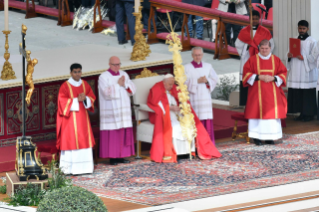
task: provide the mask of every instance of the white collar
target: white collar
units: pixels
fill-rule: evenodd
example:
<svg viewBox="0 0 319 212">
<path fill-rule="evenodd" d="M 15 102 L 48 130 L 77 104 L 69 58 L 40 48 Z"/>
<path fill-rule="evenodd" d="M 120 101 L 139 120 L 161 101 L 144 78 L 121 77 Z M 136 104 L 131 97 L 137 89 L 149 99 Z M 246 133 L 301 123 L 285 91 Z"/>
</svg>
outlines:
<svg viewBox="0 0 319 212">
<path fill-rule="evenodd" d="M 263 56 L 259 53 L 258 52 L 259 57 L 264 60 L 267 60 L 271 57 L 272 53 L 271 53 L 267 56 Z"/>
<path fill-rule="evenodd" d="M 80 79 L 79 81 L 75 81 L 71 76 L 68 81 L 72 86 L 78 87 L 82 84 L 82 80 Z"/>
</svg>

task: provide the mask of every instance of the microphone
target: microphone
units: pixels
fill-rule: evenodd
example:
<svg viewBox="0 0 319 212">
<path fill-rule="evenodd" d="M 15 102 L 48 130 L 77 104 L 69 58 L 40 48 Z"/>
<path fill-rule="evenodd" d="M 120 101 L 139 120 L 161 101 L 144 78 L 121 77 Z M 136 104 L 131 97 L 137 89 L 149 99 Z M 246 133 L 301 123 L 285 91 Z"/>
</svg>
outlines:
<svg viewBox="0 0 319 212">
<path fill-rule="evenodd" d="M 260 6 L 261 5 L 256 4 L 256 8 L 257 7 L 263 11 L 267 13 L 268 13 L 267 10 Z"/>
</svg>

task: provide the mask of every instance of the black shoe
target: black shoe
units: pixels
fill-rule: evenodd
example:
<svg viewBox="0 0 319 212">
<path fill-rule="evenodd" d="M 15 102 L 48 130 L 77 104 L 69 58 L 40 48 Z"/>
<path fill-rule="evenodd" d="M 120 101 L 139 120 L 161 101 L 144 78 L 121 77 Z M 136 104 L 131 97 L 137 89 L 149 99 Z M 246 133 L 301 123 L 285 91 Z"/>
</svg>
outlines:
<svg viewBox="0 0 319 212">
<path fill-rule="evenodd" d="M 130 161 L 123 158 L 120 158 L 116 159 L 118 163 L 130 163 Z"/>
<path fill-rule="evenodd" d="M 196 38 L 199 40 L 203 40 L 203 38 Z"/>
<path fill-rule="evenodd" d="M 259 146 L 263 145 L 261 141 L 262 140 L 257 139 L 253 139 L 255 144 L 258 146 Z"/>
<path fill-rule="evenodd" d="M 110 159 L 110 165 L 118 165 L 117 159 L 111 158 Z"/>
<path fill-rule="evenodd" d="M 273 140 L 266 140 L 265 143 L 267 144 L 274 145 L 275 144 Z"/>
<path fill-rule="evenodd" d="M 295 118 L 293 119 L 296 121 L 303 121 L 304 119 L 304 115 L 301 115 Z"/>
<path fill-rule="evenodd" d="M 178 160 L 185 159 L 190 159 L 190 158 L 189 154 L 186 154 L 182 155 L 178 155 L 177 158 Z M 192 159 L 196 159 L 195 158 L 192 154 L 191 157 Z"/>
<path fill-rule="evenodd" d="M 122 45 L 128 43 L 128 41 L 126 40 L 124 41 L 119 41 L 119 45 Z"/>
<path fill-rule="evenodd" d="M 303 121 L 304 122 L 308 122 L 313 120 L 315 118 L 312 116 L 304 116 Z"/>
</svg>

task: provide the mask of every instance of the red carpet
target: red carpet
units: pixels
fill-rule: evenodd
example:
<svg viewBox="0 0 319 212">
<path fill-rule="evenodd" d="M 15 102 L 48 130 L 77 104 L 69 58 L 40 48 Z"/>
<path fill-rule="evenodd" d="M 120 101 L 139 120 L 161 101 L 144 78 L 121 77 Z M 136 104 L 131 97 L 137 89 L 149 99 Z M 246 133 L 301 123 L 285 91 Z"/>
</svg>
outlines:
<svg viewBox="0 0 319 212">
<path fill-rule="evenodd" d="M 16 147 L 14 144 L 14 146 L 2 147 L 0 149 L 0 172 L 11 171 L 15 169 L 16 148 Z M 43 164 L 46 164 L 49 159 L 50 161 L 52 157 L 51 154 L 47 153 L 41 153 L 41 160 Z M 52 145 L 54 145 L 56 141 L 54 140 L 50 140 L 48 141 L 36 142 L 38 143 Z"/>
<path fill-rule="evenodd" d="M 219 139 L 224 138 L 231 137 L 232 131 L 233 133 L 233 129 L 235 122 L 235 121 L 231 119 L 231 115 L 234 114 L 238 113 L 238 112 L 227 110 L 213 108 L 213 116 L 215 136 L 215 139 Z M 237 132 L 246 132 L 247 130 L 247 123 L 246 123 L 242 121 L 238 121 L 237 128 Z"/>
</svg>

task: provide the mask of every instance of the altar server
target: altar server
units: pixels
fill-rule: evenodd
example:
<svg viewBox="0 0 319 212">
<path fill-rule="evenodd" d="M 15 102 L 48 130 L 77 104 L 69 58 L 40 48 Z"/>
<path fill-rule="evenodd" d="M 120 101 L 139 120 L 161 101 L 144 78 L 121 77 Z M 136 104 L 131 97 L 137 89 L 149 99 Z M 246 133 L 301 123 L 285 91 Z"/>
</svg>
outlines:
<svg viewBox="0 0 319 212">
<path fill-rule="evenodd" d="M 177 155 L 182 155 L 191 153 L 195 155 L 195 148 L 196 146 L 199 158 L 204 159 L 210 159 L 214 157 L 222 157 L 212 142 L 206 130 L 194 112 L 193 111 L 197 130 L 197 137 L 190 146 L 187 140 L 183 137 L 180 123 L 177 116 L 179 115 L 179 103 L 177 95 L 177 91 L 173 75 L 167 74 L 164 80 L 155 84 L 151 89 L 147 101 L 148 106 L 156 112 L 154 113 L 149 113 L 150 122 L 154 124 L 154 131 L 152 145 L 150 153 L 152 160 L 156 162 L 177 162 Z"/>
<path fill-rule="evenodd" d="M 70 68 L 71 70 L 71 78 L 62 84 L 59 91 L 58 98 L 57 129 L 57 148 L 61 150 L 60 163 L 60 167 L 65 174 L 71 174 L 75 175 L 78 174 L 93 173 L 94 168 L 93 161 L 92 148 L 95 144 L 94 138 L 87 110 L 94 112 L 94 102 L 96 98 L 89 84 L 85 81 L 81 79 L 82 67 L 80 64 L 72 64 Z"/>
<path fill-rule="evenodd" d="M 129 163 L 130 161 L 123 158 L 129 157 L 135 154 L 134 145 L 134 138 L 132 124 L 132 118 L 130 96 L 134 94 L 136 90 L 134 83 L 130 79 L 127 73 L 120 70 L 121 63 L 119 57 L 114 56 L 109 59 L 109 69 L 100 75 L 98 83 L 99 92 L 100 114 L 100 158 L 110 158 L 110 165 L 116 165 L 119 163 Z"/>
<path fill-rule="evenodd" d="M 261 41 L 265 39 L 269 40 L 271 44 L 271 53 L 274 49 L 274 42 L 271 35 L 270 31 L 266 28 L 260 25 L 259 26 L 260 18 L 260 13 L 257 11 L 253 10 L 252 14 L 253 22 L 253 34 L 254 36 L 252 41 L 251 36 L 251 29 L 250 25 L 242 29 L 239 34 L 238 38 L 235 43 L 236 48 L 238 53 L 239 54 L 241 59 L 240 66 L 240 74 L 239 78 L 240 82 L 240 103 L 241 107 L 246 105 L 248 88 L 243 86 L 242 78 L 243 76 L 243 67 L 250 57 L 256 55 L 259 51 L 258 46 Z"/>
<path fill-rule="evenodd" d="M 247 61 L 244 67 L 243 86 L 248 87 L 248 95 L 247 104 L 245 110 L 245 118 L 249 120 L 248 136 L 254 139 L 255 145 L 262 145 L 261 139 L 268 144 L 274 144 L 274 140 L 280 139 L 282 136 L 281 119 L 286 118 L 287 106 L 287 101 L 284 93 L 282 87 L 286 86 L 286 81 L 287 69 L 278 57 L 271 54 L 271 44 L 269 40 L 262 40 L 259 46 L 260 52 L 254 56 L 253 56 Z"/>
<path fill-rule="evenodd" d="M 213 108 L 211 94 L 216 86 L 218 82 L 218 77 L 211 64 L 202 61 L 203 55 L 203 49 L 200 47 L 194 47 L 192 50 L 193 61 L 185 66 L 185 71 L 187 78 L 186 84 L 188 88 L 191 106 L 192 106 L 196 114 L 206 129 L 213 143 L 215 143 L 214 135 L 213 118 Z"/>
<path fill-rule="evenodd" d="M 293 58 L 293 56 L 291 52 L 288 53 L 287 65 L 287 69 L 290 70 L 288 77 L 288 113 L 300 113 L 299 117 L 297 117 L 293 120 L 306 122 L 313 120 L 317 112 L 316 95 L 316 90 L 318 75 L 318 71 L 316 65 L 316 59 L 313 55 L 313 51 L 317 43 L 315 39 L 311 37 L 308 33 L 309 26 L 308 21 L 302 20 L 298 22 L 298 30 L 299 34 L 298 39 L 300 39 L 301 44 L 300 48 L 301 52 L 298 56 Z"/>
</svg>

